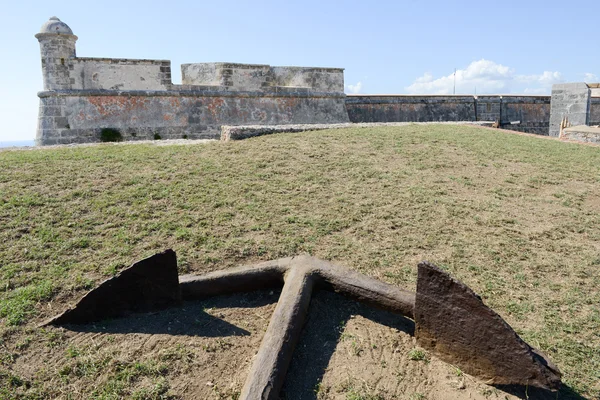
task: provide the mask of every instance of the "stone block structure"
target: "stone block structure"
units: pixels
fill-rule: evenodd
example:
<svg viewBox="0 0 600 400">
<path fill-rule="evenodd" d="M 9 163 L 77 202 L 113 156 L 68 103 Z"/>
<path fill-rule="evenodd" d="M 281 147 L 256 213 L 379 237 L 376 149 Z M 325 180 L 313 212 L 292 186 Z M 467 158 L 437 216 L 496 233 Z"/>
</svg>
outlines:
<svg viewBox="0 0 600 400">
<path fill-rule="evenodd" d="M 570 127 L 563 129 L 560 138 L 564 139 L 581 142 L 592 143 L 600 145 L 600 128 L 583 125 L 578 126 Z"/>
<path fill-rule="evenodd" d="M 40 105 L 36 144 L 41 145 L 92 142 L 100 141 L 102 128 L 109 128 L 120 133 L 123 140 L 136 140 L 157 138 L 170 139 L 188 138 L 192 139 L 219 138 L 221 125 L 268 125 L 348 122 L 343 89 L 343 68 L 308 68 L 222 63 L 186 64 L 182 66 L 183 85 L 172 84 L 171 65 L 169 60 L 143 60 L 100 58 L 77 58 L 75 45 L 77 38 L 70 28 L 56 17 L 52 17 L 36 36 L 40 44 L 45 91 L 39 93 Z"/>
<path fill-rule="evenodd" d="M 561 122 L 566 118 L 571 126 L 588 125 L 590 120 L 591 100 L 591 90 L 586 83 L 582 82 L 578 83 L 555 84 L 552 88 L 550 125 L 549 136 L 559 137 L 561 129 Z"/>
</svg>

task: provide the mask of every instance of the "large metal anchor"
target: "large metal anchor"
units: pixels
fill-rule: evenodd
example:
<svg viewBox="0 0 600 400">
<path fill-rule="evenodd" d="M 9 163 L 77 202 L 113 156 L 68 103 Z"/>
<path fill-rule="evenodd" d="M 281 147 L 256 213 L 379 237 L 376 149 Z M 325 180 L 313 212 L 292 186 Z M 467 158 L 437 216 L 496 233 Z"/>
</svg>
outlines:
<svg viewBox="0 0 600 400">
<path fill-rule="evenodd" d="M 175 251 L 168 250 L 138 262 L 89 292 L 73 307 L 48 321 L 44 325 L 83 324 L 110 318 L 122 317 L 132 312 L 146 312 L 178 305 L 182 300 L 198 300 L 213 296 L 284 286 L 280 297 L 242 391 L 240 400 L 269 400 L 278 398 L 295 346 L 299 339 L 313 290 L 323 289 L 335 291 L 370 305 L 403 315 L 415 321 L 415 335 L 420 346 L 431 351 L 443 360 L 459 367 L 465 372 L 494 385 L 515 385 L 557 390 L 561 382 L 561 373 L 547 357 L 523 341 L 499 315 L 485 305 L 477 294 L 436 266 L 427 262 L 419 263 L 416 294 L 313 257 L 305 255 L 287 258 L 200 275 L 185 275 L 178 277 Z"/>
</svg>

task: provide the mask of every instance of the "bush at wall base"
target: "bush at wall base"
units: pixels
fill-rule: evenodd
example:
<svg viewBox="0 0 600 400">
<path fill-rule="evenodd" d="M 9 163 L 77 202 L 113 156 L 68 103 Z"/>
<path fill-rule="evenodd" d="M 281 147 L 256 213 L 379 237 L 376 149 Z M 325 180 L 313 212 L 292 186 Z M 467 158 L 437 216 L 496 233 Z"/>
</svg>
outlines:
<svg viewBox="0 0 600 400">
<path fill-rule="evenodd" d="M 121 133 L 116 129 L 112 128 L 103 128 L 101 131 L 100 140 L 103 142 L 119 142 L 123 140 Z"/>
</svg>

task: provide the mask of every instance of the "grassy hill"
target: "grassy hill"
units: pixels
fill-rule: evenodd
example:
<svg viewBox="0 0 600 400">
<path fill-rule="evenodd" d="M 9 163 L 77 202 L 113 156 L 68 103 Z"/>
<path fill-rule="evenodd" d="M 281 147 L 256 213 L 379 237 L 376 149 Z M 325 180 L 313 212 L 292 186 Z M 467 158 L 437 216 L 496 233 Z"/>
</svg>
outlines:
<svg viewBox="0 0 600 400">
<path fill-rule="evenodd" d="M 176 249 L 182 273 L 209 271 L 306 252 L 414 291 L 417 263 L 424 258 L 446 268 L 483 297 L 484 301 L 506 319 L 525 340 L 547 353 L 564 373 L 564 382 L 582 396 L 600 396 L 600 149 L 474 127 L 416 126 L 337 130 L 266 136 L 245 141 L 187 146 L 116 145 L 0 152 L 0 397 L 54 398 L 62 381 L 51 372 L 19 368 L 19 358 L 37 351 L 64 353 L 67 345 L 50 330 L 37 329 L 35 324 L 59 312 L 80 295 L 134 261 L 167 248 Z"/>
</svg>

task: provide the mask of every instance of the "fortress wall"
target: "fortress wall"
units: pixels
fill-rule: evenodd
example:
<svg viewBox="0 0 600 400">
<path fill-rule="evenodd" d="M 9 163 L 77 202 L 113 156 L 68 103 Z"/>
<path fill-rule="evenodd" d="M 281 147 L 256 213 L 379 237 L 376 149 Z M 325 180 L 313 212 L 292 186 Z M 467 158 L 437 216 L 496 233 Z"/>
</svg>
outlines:
<svg viewBox="0 0 600 400">
<path fill-rule="evenodd" d="M 384 96 L 376 95 L 347 95 L 347 109 L 351 122 L 423 122 L 446 121 L 500 121 L 501 128 L 531 133 L 547 135 L 550 109 L 550 96 L 510 96 L 491 95 L 487 96 L 439 95 L 388 95 Z"/>
<path fill-rule="evenodd" d="M 181 139 L 185 136 L 190 139 L 219 138 L 221 125 L 268 125 L 348 122 L 343 93 L 294 92 L 288 89 L 286 93 L 240 92 L 201 90 L 133 91 L 112 91 L 84 90 L 40 93 L 40 112 L 37 140 L 40 145 L 99 142 L 101 128 L 111 128 L 119 130 L 125 140 L 153 139 L 156 133 L 163 139 Z"/>
<path fill-rule="evenodd" d="M 550 96 L 517 96 L 503 95 L 500 104 L 500 128 L 529 133 L 544 135 L 548 135 L 549 130 L 550 110 Z M 478 105 L 481 97 L 482 96 L 478 96 Z"/>
<path fill-rule="evenodd" d="M 295 67 L 273 67 L 261 64 L 217 63 L 182 64 L 182 85 L 172 85 L 170 61 L 102 58 L 77 58 L 75 45 L 78 38 L 66 24 L 52 16 L 35 36 L 39 41 L 45 92 L 39 92 L 40 106 L 36 140 L 38 144 L 93 142 L 100 140 L 100 132 L 104 127 L 120 130 L 124 140 L 147 139 L 159 135 L 163 138 L 219 138 L 221 125 L 266 125 L 380 122 L 420 122 L 497 121 L 502 128 L 531 133 L 558 136 L 560 122 L 566 117 L 572 125 L 600 124 L 600 96 L 600 84 L 573 83 L 553 85 L 551 96 L 485 95 L 344 95 L 343 68 Z"/>
<path fill-rule="evenodd" d="M 351 122 L 422 122 L 445 121 L 475 121 L 475 109 L 473 96 L 441 96 L 395 95 L 348 95 L 346 103 L 349 116 Z"/>
<path fill-rule="evenodd" d="M 69 60 L 69 75 L 71 82 L 71 89 L 87 90 L 91 89 L 116 90 L 165 90 L 171 83 L 171 62 L 166 60 L 136 60 L 112 58 L 74 58 Z"/>
</svg>

